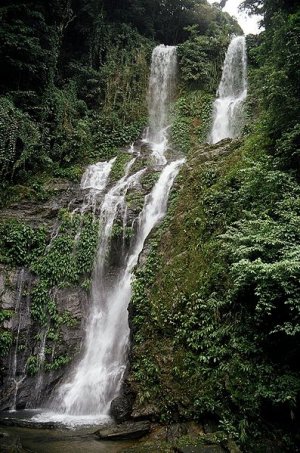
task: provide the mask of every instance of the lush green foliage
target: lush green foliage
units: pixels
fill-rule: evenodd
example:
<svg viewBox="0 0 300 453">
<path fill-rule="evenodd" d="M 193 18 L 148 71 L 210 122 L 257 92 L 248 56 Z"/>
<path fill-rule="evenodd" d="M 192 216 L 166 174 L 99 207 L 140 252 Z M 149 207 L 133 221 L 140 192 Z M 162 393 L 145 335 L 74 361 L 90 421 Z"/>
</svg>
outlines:
<svg viewBox="0 0 300 453">
<path fill-rule="evenodd" d="M 298 100 L 300 96 L 299 87 L 300 61 L 299 57 L 300 15 L 297 3 L 281 1 L 275 2 L 270 0 L 264 2 L 266 30 L 259 40 L 260 45 L 252 48 L 250 56 L 251 62 L 255 67 L 253 86 L 256 95 L 260 102 L 261 110 L 261 128 L 262 140 L 267 143 L 268 152 L 275 157 L 279 166 L 287 171 L 293 169 L 299 172 L 299 134 L 300 110 Z M 250 1 L 246 3 L 258 3 Z"/>
<path fill-rule="evenodd" d="M 177 149 L 186 154 L 191 150 L 195 148 L 207 140 L 208 135 L 211 122 L 213 96 L 204 91 L 194 90 L 189 90 L 185 88 L 182 88 L 179 96 L 174 106 L 173 113 L 173 121 L 171 131 L 171 139 L 173 144 Z"/>
<path fill-rule="evenodd" d="M 25 166 L 27 161 L 36 157 L 34 155 L 38 148 L 38 143 L 40 139 L 39 131 L 37 126 L 30 118 L 28 114 L 24 113 L 15 107 L 13 103 L 7 98 L 1 96 L 0 101 L 0 173 L 1 181 L 4 181 L 8 177 L 13 175 L 15 171 Z"/>
<path fill-rule="evenodd" d="M 61 329 L 67 326 L 71 329 L 77 327 L 78 321 L 67 310 L 63 311 L 57 309 L 55 294 L 57 289 L 76 285 L 88 290 L 98 237 L 99 225 L 90 214 L 72 214 L 66 210 L 62 210 L 60 214 L 60 222 L 59 229 L 48 245 L 45 230 L 41 228 L 33 228 L 26 224 L 16 220 L 3 222 L 0 228 L 1 233 L 0 248 L 0 259 L 5 265 L 27 267 L 32 271 L 35 277 L 34 281 L 30 288 L 30 314 L 34 324 L 41 335 L 44 330 L 47 334 L 45 364 L 38 355 L 32 355 L 27 359 L 26 368 L 28 375 L 32 376 L 39 372 L 42 366 L 47 371 L 56 370 L 70 362 L 72 355 L 63 355 L 57 350 L 57 345 L 61 339 Z M 0 336 L 1 357 L 6 355 L 13 341 L 12 332 L 1 327 Z M 1 324 L 12 316 L 12 312 L 8 310 L 1 310 L 0 317 Z M 42 341 L 39 336 L 36 341 Z"/>
<path fill-rule="evenodd" d="M 245 5 L 253 11 L 263 11 L 266 30 L 259 38 L 249 37 L 250 93 L 247 108 L 246 142 L 231 145 L 230 155 L 215 161 L 209 153 L 218 150 L 199 146 L 206 139 L 211 113 L 212 97 L 219 80 L 222 61 L 231 31 L 241 32 L 236 24 L 218 9 L 200 0 L 131 0 L 103 1 L 83 0 L 6 2 L 0 9 L 0 57 L 3 68 L 0 78 L 0 173 L 2 186 L 31 181 L 30 194 L 44 201 L 49 194 L 42 187 L 42 180 L 31 176 L 43 171 L 56 177 L 79 178 L 81 166 L 93 159 L 107 159 L 118 154 L 112 173 L 113 181 L 121 176 L 129 156 L 116 151 L 137 138 L 145 122 L 145 98 L 151 49 L 155 39 L 171 44 L 179 43 L 181 87 L 173 112 L 172 140 L 174 147 L 190 155 L 181 182 L 181 189 L 166 222 L 152 242 L 152 249 L 143 268 L 137 271 L 131 308 L 133 340 L 131 380 L 137 390 L 138 404 L 154 403 L 162 421 L 214 417 L 224 433 L 237 439 L 246 451 L 267 451 L 263 439 L 272 424 L 272 435 L 281 451 L 293 449 L 293 417 L 298 416 L 300 387 L 299 368 L 300 274 L 299 251 L 300 201 L 299 182 L 299 7 L 296 1 L 278 0 L 246 0 Z M 67 312 L 57 311 L 55 290 L 74 285 L 88 289 L 98 235 L 98 224 L 89 214 L 81 216 L 62 211 L 59 229 L 49 243 L 44 229 L 35 229 L 20 221 L 2 222 L 0 228 L 0 259 L 6 266 L 27 266 L 36 276 L 32 290 L 31 316 L 46 333 L 46 371 L 54 371 L 70 362 L 71 357 L 55 349 L 61 338 L 61 327 L 75 328 L 77 321 Z M 1 355 L 7 354 L 13 342 L 12 333 L 0 327 Z M 143 194 L 133 189 L 127 195 L 127 202 L 137 210 L 142 208 Z M 26 366 L 28 374 L 33 376 L 40 371 L 41 365 L 38 355 L 30 355 Z M 155 176 L 145 173 L 141 185 L 148 190 L 155 184 Z M 123 240 L 120 224 L 113 228 L 114 241 Z M 1 310 L 0 321 L 4 323 L 12 316 L 9 311 Z M 125 239 L 130 240 L 132 228 L 125 231 Z"/>
<path fill-rule="evenodd" d="M 63 287 L 83 283 L 91 274 L 97 242 L 99 225 L 94 220 L 92 216 L 87 214 L 82 216 L 74 214 L 71 214 L 67 211 L 61 211 L 61 221 L 57 236 L 53 238 L 48 247 L 47 252 L 35 260 L 31 262 L 31 268 L 39 277 L 39 281 L 33 290 L 32 295 L 32 316 L 45 324 L 50 317 L 54 323 L 58 323 L 58 316 L 54 301 L 50 295 L 50 289 L 56 286 Z"/>
<path fill-rule="evenodd" d="M 184 82 L 193 86 L 210 92 L 215 93 L 217 87 L 220 79 L 222 65 L 224 58 L 225 52 L 228 46 L 229 38 L 224 32 L 218 36 L 202 36 L 197 33 L 197 27 L 190 27 L 191 35 L 189 39 L 179 46 L 179 53 L 181 72 L 181 77 Z"/>
<path fill-rule="evenodd" d="M 35 230 L 29 226 L 16 220 L 9 220 L 1 223 L 0 226 L 0 259 L 2 263 L 13 264 L 13 265 L 22 266 L 30 265 L 33 259 L 43 254 L 45 250 L 46 240 L 46 233 L 44 229 Z"/>
<path fill-rule="evenodd" d="M 124 173 L 126 166 L 130 160 L 131 159 L 131 155 L 127 153 L 120 153 L 117 157 L 113 165 L 110 175 L 110 180 L 114 182 L 118 181 L 124 174 Z"/>
<path fill-rule="evenodd" d="M 298 283 L 299 263 L 295 245 L 298 239 L 299 200 L 294 198 L 299 192 L 297 181 L 274 168 L 271 160 L 251 155 L 245 149 L 246 157 L 241 161 L 240 151 L 236 151 L 231 157 L 215 162 L 202 163 L 202 157 L 194 154 L 192 172 L 187 170 L 183 176 L 184 184 L 167 225 L 163 230 L 159 248 L 155 243 L 145 266 L 137 272 L 132 303 L 134 343 L 133 377 L 140 387 L 139 402 L 155 401 L 163 420 L 176 417 L 200 419 L 210 414 L 219 418 L 221 428 L 249 447 L 251 435 L 255 432 L 260 437 L 265 427 L 254 422 L 271 411 L 280 411 L 289 417 L 289 411 L 296 407 L 300 384 L 295 359 L 299 353 L 299 287 Z"/>
<path fill-rule="evenodd" d="M 29 173 L 34 174 L 42 169 L 57 175 L 57 168 L 62 169 L 77 163 L 84 165 L 92 159 L 105 159 L 116 154 L 119 147 L 126 145 L 138 137 L 145 122 L 145 96 L 152 43 L 127 24 L 116 24 L 105 19 L 101 6 L 92 1 L 65 2 L 61 5 L 55 0 L 46 3 L 36 0 L 29 6 L 16 2 L 0 8 L 1 22 L 0 37 L 1 47 L 0 60 L 4 69 L 0 77 L 1 98 L 0 105 L 1 120 L 0 127 L 0 171 L 2 187 L 11 182 L 26 181 Z"/>
<path fill-rule="evenodd" d="M 247 106 L 246 140 L 221 147 L 231 146 L 229 156 L 216 159 L 218 147 L 199 147 L 199 140 L 191 139 L 190 96 L 198 96 L 197 87 L 191 84 L 197 63 L 193 56 L 194 43 L 182 44 L 190 69 L 182 78 L 189 87 L 184 87 L 184 97 L 179 98 L 175 111 L 174 141 L 183 149 L 190 150 L 188 164 L 182 176 L 181 188 L 166 225 L 162 229 L 143 268 L 137 271 L 131 310 L 133 330 L 133 358 L 132 379 L 138 392 L 137 405 L 155 404 L 162 420 L 217 418 L 221 430 L 236 439 L 245 451 L 265 451 L 272 431 L 273 443 L 282 451 L 293 451 L 297 442 L 297 429 L 293 420 L 299 409 L 300 379 L 297 358 L 300 352 L 299 319 L 300 312 L 299 295 L 299 167 L 298 163 L 299 133 L 299 91 L 298 24 L 299 6 L 294 2 L 266 0 L 259 2 L 248 0 L 248 6 L 264 6 L 266 31 L 259 38 L 249 37 L 249 82 L 250 94 Z"/>
<path fill-rule="evenodd" d="M 0 356 L 2 357 L 8 354 L 13 341 L 13 337 L 11 332 L 7 330 L 5 330 L 1 328 L 0 331 Z"/>
<path fill-rule="evenodd" d="M 28 175 L 43 171 L 58 176 L 63 173 L 68 177 L 67 168 L 78 164 L 83 165 L 94 159 L 107 159 L 117 154 L 119 148 L 127 145 L 138 137 L 145 124 L 146 112 L 146 97 L 151 49 L 154 45 L 154 39 L 173 44 L 183 41 L 189 37 L 189 26 L 193 30 L 191 39 L 182 47 L 183 77 L 187 80 L 195 80 L 213 86 L 210 76 L 218 73 L 220 69 L 220 55 L 228 35 L 238 29 L 236 22 L 216 7 L 212 7 L 201 0 L 150 0 L 118 1 L 72 0 L 44 2 L 40 0 L 31 0 L 27 2 L 5 2 L 0 9 L 0 60 L 3 67 L 0 78 L 0 91 L 3 96 L 0 102 L 0 174 L 3 188 L 12 183 L 27 181 Z M 196 74 L 195 69 L 203 69 L 205 63 L 208 71 Z M 210 62 L 218 54 L 215 64 Z"/>
</svg>

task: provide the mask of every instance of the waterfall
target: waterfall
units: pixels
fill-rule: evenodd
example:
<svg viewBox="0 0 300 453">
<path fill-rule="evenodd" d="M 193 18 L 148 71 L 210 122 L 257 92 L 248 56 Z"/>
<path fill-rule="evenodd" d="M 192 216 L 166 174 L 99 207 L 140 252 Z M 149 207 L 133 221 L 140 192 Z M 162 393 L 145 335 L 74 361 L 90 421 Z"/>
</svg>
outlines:
<svg viewBox="0 0 300 453">
<path fill-rule="evenodd" d="M 247 95 L 247 68 L 246 45 L 246 40 L 244 36 L 239 36 L 232 39 L 226 54 L 221 81 L 217 93 L 218 96 L 214 103 L 213 112 L 213 124 L 209 139 L 209 143 L 216 143 L 225 138 L 234 138 L 240 135 L 244 120 L 243 110 L 244 102 Z"/>
<path fill-rule="evenodd" d="M 176 46 L 171 46 L 159 45 L 153 50 L 149 86 L 148 99 L 149 121 L 149 126 L 146 130 L 145 138 L 144 139 L 150 146 L 152 153 L 158 164 L 166 165 L 167 161 L 164 155 L 168 144 L 168 137 L 170 105 L 174 96 L 176 86 L 177 66 L 177 55 Z"/>
<path fill-rule="evenodd" d="M 134 269 L 137 264 L 145 242 L 152 230 L 162 219 L 166 213 L 168 197 L 174 181 L 184 161 L 180 158 L 167 160 L 164 154 L 168 147 L 168 131 L 170 103 L 174 97 L 177 61 L 175 47 L 159 46 L 153 50 L 149 90 L 149 126 L 145 132 L 143 143 L 153 157 L 152 162 L 147 167 L 134 171 L 134 164 L 139 158 L 141 163 L 145 162 L 137 143 L 131 145 L 128 151 L 131 158 L 125 169 L 122 178 L 114 184 L 110 184 L 110 175 L 115 159 L 89 166 L 82 177 L 81 188 L 85 195 L 81 212 L 92 211 L 99 220 L 99 240 L 92 279 L 91 298 L 91 305 L 81 357 L 71 373 L 60 387 L 52 405 L 54 412 L 41 414 L 33 418 L 40 420 L 50 419 L 70 424 L 96 423 L 109 417 L 111 401 L 119 395 L 127 365 L 129 342 L 128 306 L 131 296 L 131 284 Z M 123 234 L 123 244 L 119 249 L 118 265 L 109 263 L 113 238 L 113 228 L 116 221 L 123 226 L 124 232 L 127 225 L 129 208 L 126 199 L 128 191 L 135 188 L 139 191 L 141 179 L 146 171 L 154 171 L 160 168 L 160 175 L 151 192 L 145 195 L 143 208 L 138 216 L 134 220 L 134 236 L 126 247 Z"/>
</svg>

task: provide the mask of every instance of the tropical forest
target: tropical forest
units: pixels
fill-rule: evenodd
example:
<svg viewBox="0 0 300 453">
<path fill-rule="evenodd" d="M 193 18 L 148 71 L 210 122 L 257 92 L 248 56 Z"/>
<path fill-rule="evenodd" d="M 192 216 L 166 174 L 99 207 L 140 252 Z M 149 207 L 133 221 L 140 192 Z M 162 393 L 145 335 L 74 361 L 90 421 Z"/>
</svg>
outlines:
<svg viewBox="0 0 300 453">
<path fill-rule="evenodd" d="M 1 0 L 0 11 L 0 452 L 15 453 L 264 453 L 300 452 L 300 3 L 293 0 Z"/>
</svg>

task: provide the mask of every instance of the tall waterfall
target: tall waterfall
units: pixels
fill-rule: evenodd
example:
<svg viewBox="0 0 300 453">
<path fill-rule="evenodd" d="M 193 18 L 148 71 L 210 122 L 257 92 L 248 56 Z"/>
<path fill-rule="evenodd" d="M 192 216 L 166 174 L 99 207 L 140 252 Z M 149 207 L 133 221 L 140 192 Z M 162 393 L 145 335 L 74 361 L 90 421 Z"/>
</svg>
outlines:
<svg viewBox="0 0 300 453">
<path fill-rule="evenodd" d="M 244 36 L 239 36 L 232 39 L 226 54 L 221 81 L 217 92 L 218 98 L 214 101 L 213 118 L 213 124 L 209 139 L 210 143 L 216 143 L 225 138 L 234 138 L 240 135 L 243 124 L 243 108 L 247 93 L 247 68 L 246 45 L 246 41 Z"/>
<path fill-rule="evenodd" d="M 166 129 L 169 121 L 168 115 L 170 103 L 174 95 L 176 76 L 176 47 L 159 46 L 153 51 L 149 92 L 149 127 L 145 133 L 143 151 L 138 148 L 138 144 L 132 146 L 128 151 L 132 157 L 124 170 L 124 176 L 114 184 L 110 184 L 110 175 L 115 159 L 89 166 L 82 178 L 81 187 L 85 194 L 81 212 L 91 211 L 100 219 L 100 228 L 98 248 L 92 279 L 91 300 L 91 308 L 88 320 L 82 356 L 72 373 L 60 387 L 53 406 L 55 413 L 49 414 L 41 414 L 38 419 L 44 418 L 71 423 L 89 423 L 100 420 L 109 415 L 111 402 L 119 394 L 127 364 L 128 349 L 129 343 L 128 306 L 131 296 L 131 283 L 133 270 L 143 249 L 145 241 L 152 230 L 165 215 L 169 193 L 184 159 L 171 159 L 168 163 L 164 153 L 168 146 Z M 120 249 L 120 264 L 112 270 L 109 262 L 112 240 L 113 225 L 116 221 L 125 228 L 127 224 L 127 215 L 129 207 L 126 201 L 127 192 L 132 189 L 138 189 L 143 173 L 160 169 L 160 175 L 151 192 L 145 196 L 143 209 L 134 221 L 135 233 L 126 252 Z M 134 164 L 146 147 L 154 157 L 149 166 L 134 172 Z M 159 153 L 154 147 L 159 144 Z"/>
<path fill-rule="evenodd" d="M 167 161 L 164 155 L 168 144 L 168 130 L 170 126 L 170 118 L 169 116 L 171 103 L 174 96 L 176 86 L 177 66 L 177 52 L 175 46 L 170 46 L 160 45 L 153 50 L 151 68 L 148 97 L 149 115 L 149 126 L 146 131 L 145 141 L 149 143 L 152 150 L 152 154 L 159 164 L 166 164 Z"/>
</svg>

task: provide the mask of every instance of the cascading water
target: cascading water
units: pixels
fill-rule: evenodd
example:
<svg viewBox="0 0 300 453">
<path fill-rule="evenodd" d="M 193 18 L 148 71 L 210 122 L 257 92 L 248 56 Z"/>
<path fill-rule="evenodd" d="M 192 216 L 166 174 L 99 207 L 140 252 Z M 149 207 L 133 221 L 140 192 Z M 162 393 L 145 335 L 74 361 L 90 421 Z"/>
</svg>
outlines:
<svg viewBox="0 0 300 453">
<path fill-rule="evenodd" d="M 153 51 L 149 92 L 149 125 L 143 141 L 154 157 L 154 167 L 160 166 L 161 171 L 157 182 L 150 193 L 145 196 L 143 209 L 135 220 L 135 234 L 125 252 L 123 233 L 123 245 L 120 250 L 120 264 L 112 270 L 109 264 L 114 223 L 118 221 L 125 229 L 127 225 L 128 208 L 126 197 L 128 191 L 134 188 L 139 189 L 140 180 L 145 172 L 153 171 L 152 166 L 133 172 L 134 162 L 140 158 L 140 152 L 133 144 L 128 151 L 132 158 L 127 165 L 123 177 L 111 187 L 109 183 L 109 177 L 114 161 L 91 165 L 83 175 L 81 187 L 85 194 L 81 212 L 92 211 L 100 221 L 99 244 L 93 274 L 91 296 L 91 310 L 87 323 L 87 328 L 82 357 L 68 379 L 60 388 L 53 404 L 54 414 L 42 414 L 38 419 L 49 418 L 71 424 L 92 423 L 108 417 L 112 400 L 119 394 L 126 368 L 129 342 L 128 306 L 131 296 L 131 283 L 133 270 L 143 249 L 145 241 L 152 230 L 166 213 L 168 197 L 175 178 L 185 159 L 172 160 L 168 163 L 164 153 L 168 147 L 167 130 L 169 119 L 170 102 L 174 96 L 177 63 L 175 47 L 159 46 Z"/>
<path fill-rule="evenodd" d="M 177 66 L 177 55 L 176 46 L 171 46 L 159 45 L 153 51 L 152 56 L 151 71 L 149 85 L 148 101 L 149 109 L 149 126 L 146 130 L 145 138 L 145 142 L 149 144 L 153 155 L 156 159 L 158 163 L 163 165 L 168 162 L 164 155 L 168 144 L 168 130 L 170 126 L 170 107 L 174 94 L 176 86 Z"/>
<path fill-rule="evenodd" d="M 244 36 L 239 36 L 232 39 L 226 54 L 221 81 L 217 92 L 218 96 L 214 103 L 213 114 L 213 124 L 209 139 L 209 143 L 216 143 L 225 138 L 234 138 L 240 135 L 243 124 L 243 108 L 247 93 L 247 68 L 246 45 L 246 41 Z"/>
</svg>

